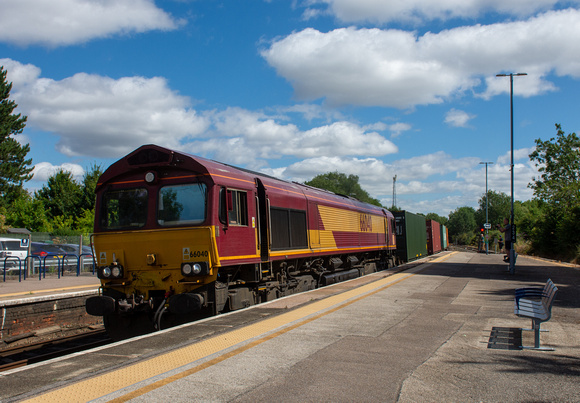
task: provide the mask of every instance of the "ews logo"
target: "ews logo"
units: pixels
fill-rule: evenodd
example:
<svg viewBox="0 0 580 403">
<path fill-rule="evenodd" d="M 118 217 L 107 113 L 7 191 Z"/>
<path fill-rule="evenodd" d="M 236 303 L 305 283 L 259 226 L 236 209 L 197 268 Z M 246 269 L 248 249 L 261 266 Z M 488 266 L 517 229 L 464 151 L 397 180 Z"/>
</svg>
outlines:
<svg viewBox="0 0 580 403">
<path fill-rule="evenodd" d="M 360 220 L 360 231 L 363 232 L 372 232 L 372 216 L 369 214 L 360 214 L 359 218 Z"/>
</svg>

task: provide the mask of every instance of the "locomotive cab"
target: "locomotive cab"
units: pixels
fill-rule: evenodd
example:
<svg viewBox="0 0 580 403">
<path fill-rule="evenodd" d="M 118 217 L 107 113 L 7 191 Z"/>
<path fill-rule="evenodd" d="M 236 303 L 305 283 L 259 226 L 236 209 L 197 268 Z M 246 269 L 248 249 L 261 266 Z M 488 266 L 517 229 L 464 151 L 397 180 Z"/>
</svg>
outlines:
<svg viewBox="0 0 580 403">
<path fill-rule="evenodd" d="M 195 313 L 204 309 L 212 309 L 207 301 L 214 301 L 213 295 L 208 295 L 208 284 L 213 284 L 218 276 L 215 267 L 215 227 L 208 212 L 218 210 L 208 208 L 208 204 L 216 202 L 213 183 L 201 172 L 194 176 L 190 170 L 182 170 L 179 156 L 166 154 L 156 150 L 145 149 L 140 153 L 121 161 L 123 166 L 112 167 L 101 177 L 97 189 L 97 200 L 93 241 L 96 253 L 97 275 L 101 281 L 101 295 L 87 299 L 86 309 L 89 314 L 103 316 L 108 330 L 119 324 L 129 329 L 134 321 L 129 319 L 136 315 L 148 318 L 150 331 L 160 327 L 162 317 L 168 313 L 179 316 Z"/>
</svg>

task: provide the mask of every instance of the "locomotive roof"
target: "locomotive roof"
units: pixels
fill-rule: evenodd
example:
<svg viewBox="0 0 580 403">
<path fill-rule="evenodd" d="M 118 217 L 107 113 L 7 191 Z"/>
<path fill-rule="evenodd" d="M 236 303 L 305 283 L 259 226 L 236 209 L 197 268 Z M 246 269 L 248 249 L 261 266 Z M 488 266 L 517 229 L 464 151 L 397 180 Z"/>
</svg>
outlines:
<svg viewBox="0 0 580 403">
<path fill-rule="evenodd" d="M 330 191 L 313 187 L 295 182 L 290 182 L 265 174 L 234 166 L 197 156 L 168 149 L 157 145 L 150 144 L 142 146 L 111 165 L 100 177 L 96 187 L 100 187 L 121 174 L 133 171 L 145 171 L 161 166 L 175 167 L 182 169 L 191 170 L 210 177 L 215 181 L 221 182 L 230 180 L 254 183 L 256 178 L 260 179 L 268 189 L 268 185 L 287 190 L 299 191 L 306 197 L 326 200 L 330 202 L 350 205 L 356 208 L 364 208 L 378 213 L 382 210 L 387 215 L 392 215 L 386 209 L 365 203 L 348 196 L 336 194 Z"/>
</svg>

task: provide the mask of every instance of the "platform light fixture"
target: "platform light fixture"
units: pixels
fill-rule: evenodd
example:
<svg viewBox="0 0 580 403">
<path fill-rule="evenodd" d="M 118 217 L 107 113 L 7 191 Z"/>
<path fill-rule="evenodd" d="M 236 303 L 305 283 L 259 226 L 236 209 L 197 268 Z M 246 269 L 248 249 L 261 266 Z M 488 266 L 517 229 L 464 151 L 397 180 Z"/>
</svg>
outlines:
<svg viewBox="0 0 580 403">
<path fill-rule="evenodd" d="M 514 214 L 514 136 L 513 113 L 513 76 L 526 76 L 528 73 L 508 73 L 506 74 L 497 74 L 496 77 L 510 77 L 510 111 L 511 133 L 511 161 L 510 165 L 511 177 L 511 200 L 510 223 L 512 246 L 510 250 L 509 261 L 509 272 L 514 275 L 515 271 L 515 251 L 514 246 L 515 239 Z"/>
</svg>

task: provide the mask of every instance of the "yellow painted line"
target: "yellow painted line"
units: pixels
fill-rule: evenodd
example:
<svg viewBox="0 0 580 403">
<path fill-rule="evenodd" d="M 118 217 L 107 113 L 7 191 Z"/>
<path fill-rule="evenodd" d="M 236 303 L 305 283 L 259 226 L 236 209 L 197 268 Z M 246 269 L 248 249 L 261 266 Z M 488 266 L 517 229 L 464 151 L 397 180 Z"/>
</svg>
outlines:
<svg viewBox="0 0 580 403">
<path fill-rule="evenodd" d="M 454 255 L 458 253 L 457 251 L 454 251 L 450 253 L 442 256 L 440 256 L 438 257 L 429 263 L 439 263 L 447 260 Z"/>
<path fill-rule="evenodd" d="M 27 402 L 37 402 L 88 401 L 99 398 L 177 369 L 218 353 L 223 352 L 220 357 L 156 382 L 125 395 L 115 401 L 126 401 L 213 365 L 273 338 L 383 290 L 411 277 L 427 268 L 427 265 L 421 265 L 406 272 L 402 272 L 342 293 L 312 303 L 272 318 L 203 340 L 185 347 L 134 364 L 117 370 L 90 378 L 27 400 Z M 430 263 L 445 260 L 457 252 L 436 259 Z M 225 351 L 237 347 L 234 351 Z"/>
<path fill-rule="evenodd" d="M 72 290 L 82 288 L 89 288 L 93 287 L 96 291 L 100 286 L 99 284 L 94 284 L 90 285 L 83 285 L 66 287 L 51 289 L 45 289 L 33 290 L 22 292 L 13 293 L 5 294 L 0 294 L 0 297 L 9 297 L 21 295 L 31 295 L 37 293 L 55 292 L 62 291 Z"/>
<path fill-rule="evenodd" d="M 539 257 L 528 255 L 524 255 L 520 254 L 519 253 L 518 258 L 527 258 L 546 263 L 552 264 L 557 266 L 573 268 L 580 268 L 580 266 L 572 263 L 550 260 Z"/>
</svg>

